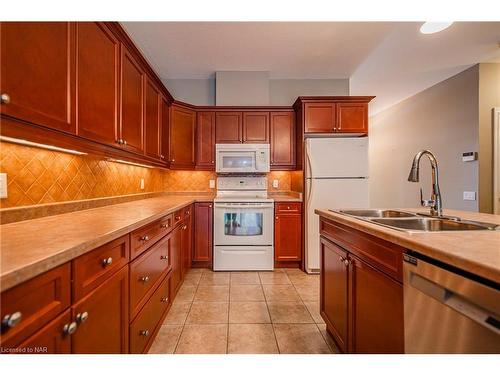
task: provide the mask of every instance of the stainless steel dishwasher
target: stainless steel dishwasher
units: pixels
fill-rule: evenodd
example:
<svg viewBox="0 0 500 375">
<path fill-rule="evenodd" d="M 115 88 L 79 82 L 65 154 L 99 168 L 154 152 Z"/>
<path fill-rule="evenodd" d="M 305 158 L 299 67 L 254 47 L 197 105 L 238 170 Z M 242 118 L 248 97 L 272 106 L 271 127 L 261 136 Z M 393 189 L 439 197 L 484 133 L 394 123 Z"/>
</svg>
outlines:
<svg viewBox="0 0 500 375">
<path fill-rule="evenodd" d="M 500 290 L 498 284 L 475 276 L 415 253 L 404 254 L 404 313 L 405 353 L 500 353 Z"/>
</svg>

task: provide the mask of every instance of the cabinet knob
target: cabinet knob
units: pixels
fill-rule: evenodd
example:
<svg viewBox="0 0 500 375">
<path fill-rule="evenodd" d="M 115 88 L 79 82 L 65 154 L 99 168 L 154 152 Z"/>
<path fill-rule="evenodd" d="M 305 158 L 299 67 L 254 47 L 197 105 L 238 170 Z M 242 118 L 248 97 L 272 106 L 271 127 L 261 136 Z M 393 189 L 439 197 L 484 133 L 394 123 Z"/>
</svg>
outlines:
<svg viewBox="0 0 500 375">
<path fill-rule="evenodd" d="M 182 229 L 185 230 L 187 229 L 187 225 L 184 225 Z"/>
<path fill-rule="evenodd" d="M 160 302 L 167 303 L 168 301 L 168 297 L 162 297 L 160 301 Z"/>
<path fill-rule="evenodd" d="M 89 316 L 88 312 L 85 311 L 85 312 L 77 314 L 76 316 L 76 320 L 79 324 L 83 323 L 87 320 Z"/>
<path fill-rule="evenodd" d="M 64 325 L 63 330 L 64 334 L 70 335 L 74 333 L 77 329 L 78 327 L 76 322 L 72 322 L 68 324 L 66 324 Z"/>
<path fill-rule="evenodd" d="M 1 94 L 0 98 L 0 102 L 3 104 L 8 104 L 10 101 L 10 95 L 9 95 L 5 93 Z"/>
<path fill-rule="evenodd" d="M 167 229 L 169 226 L 169 224 L 162 224 L 159 226 L 163 229 Z"/>
<path fill-rule="evenodd" d="M 149 336 L 149 330 L 141 330 L 140 333 L 141 336 L 145 336 L 145 337 Z"/>
<path fill-rule="evenodd" d="M 149 282 L 150 279 L 149 276 L 144 276 L 140 278 L 140 282 L 141 281 L 145 283 Z"/>
<path fill-rule="evenodd" d="M 212 208 L 212 204 L 208 204 L 210 205 L 207 207 Z"/>
<path fill-rule="evenodd" d="M 290 210 L 292 208 L 289 206 L 287 206 L 287 210 Z"/>
<path fill-rule="evenodd" d="M 160 155 L 160 158 L 163 159 L 164 159 L 164 155 Z"/>
<path fill-rule="evenodd" d="M 160 260 L 163 260 L 168 261 L 168 256 L 166 255 L 161 255 L 160 258 Z"/>
<path fill-rule="evenodd" d="M 181 217 L 180 216 L 176 216 L 175 219 L 176 220 L 180 220 Z"/>
<path fill-rule="evenodd" d="M 126 145 L 127 145 L 127 141 L 125 140 L 123 140 L 123 144 Z"/>
<path fill-rule="evenodd" d="M 117 139 L 116 142 L 118 144 L 122 144 L 122 140 L 121 139 Z"/>
<path fill-rule="evenodd" d="M 276 215 L 275 220 L 278 220 L 279 217 L 277 216 Z"/>
<path fill-rule="evenodd" d="M 108 257 L 108 258 L 102 260 L 102 264 L 104 268 L 105 267 L 112 264 L 113 260 L 112 257 Z"/>
<path fill-rule="evenodd" d="M 140 238 L 140 239 L 145 242 L 148 241 L 149 241 L 149 237 L 147 235 Z"/>
<path fill-rule="evenodd" d="M 22 319 L 22 312 L 18 311 L 11 314 L 5 315 L 3 319 L 2 320 L 2 327 L 10 328 L 14 327 L 20 323 Z"/>
<path fill-rule="evenodd" d="M 171 162 L 175 162 L 175 159 L 172 159 Z"/>
</svg>

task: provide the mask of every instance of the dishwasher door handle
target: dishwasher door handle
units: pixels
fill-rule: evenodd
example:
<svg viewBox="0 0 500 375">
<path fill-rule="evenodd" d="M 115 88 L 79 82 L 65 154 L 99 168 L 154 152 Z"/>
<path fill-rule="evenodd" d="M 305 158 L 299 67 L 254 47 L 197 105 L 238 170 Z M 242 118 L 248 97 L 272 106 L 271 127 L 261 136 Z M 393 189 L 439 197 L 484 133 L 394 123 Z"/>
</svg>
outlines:
<svg viewBox="0 0 500 375">
<path fill-rule="evenodd" d="M 500 320 L 491 312 L 446 288 L 425 278 L 418 274 L 410 271 L 410 285 L 430 297 L 435 299 L 486 328 L 499 335 L 500 335 Z"/>
</svg>

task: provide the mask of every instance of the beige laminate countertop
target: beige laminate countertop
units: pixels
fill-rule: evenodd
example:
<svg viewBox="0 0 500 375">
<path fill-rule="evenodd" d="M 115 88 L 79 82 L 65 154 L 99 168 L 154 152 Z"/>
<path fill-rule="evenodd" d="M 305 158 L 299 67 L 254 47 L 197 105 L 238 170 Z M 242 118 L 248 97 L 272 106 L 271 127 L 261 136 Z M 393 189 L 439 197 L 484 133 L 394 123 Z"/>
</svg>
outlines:
<svg viewBox="0 0 500 375">
<path fill-rule="evenodd" d="M 293 194 L 273 193 L 269 193 L 269 197 L 274 199 L 275 202 L 302 202 L 302 198 L 297 194 L 298 195 Z"/>
<path fill-rule="evenodd" d="M 500 282 L 500 230 L 490 231 L 457 231 L 408 233 L 382 226 L 324 209 L 316 209 L 315 211 L 318 215 L 373 235 L 435 259 L 496 282 Z M 444 210 L 444 215 L 457 216 L 465 220 L 481 221 L 500 225 L 500 215 L 495 215 L 453 210 Z M 401 209 L 410 212 L 428 212 L 427 210 L 415 209 Z"/>
<path fill-rule="evenodd" d="M 0 291 L 6 290 L 20 283 L 67 262 L 85 253 L 151 222 L 192 203 L 212 201 L 214 196 L 206 195 L 169 195 L 79 211 L 36 219 L 1 225 L 0 230 Z"/>
</svg>

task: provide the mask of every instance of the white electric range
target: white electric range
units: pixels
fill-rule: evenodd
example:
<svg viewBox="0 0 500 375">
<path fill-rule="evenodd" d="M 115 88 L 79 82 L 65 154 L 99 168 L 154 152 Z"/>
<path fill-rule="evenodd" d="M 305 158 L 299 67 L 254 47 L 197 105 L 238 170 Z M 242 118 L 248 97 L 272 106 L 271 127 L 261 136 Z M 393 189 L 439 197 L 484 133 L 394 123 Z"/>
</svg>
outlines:
<svg viewBox="0 0 500 375">
<path fill-rule="evenodd" d="M 214 270 L 218 271 L 255 270 L 272 270 L 274 266 L 274 249 L 273 245 L 274 229 L 273 217 L 274 213 L 274 200 L 267 196 L 267 176 L 253 176 L 235 177 L 217 177 L 217 194 L 214 200 Z"/>
</svg>

